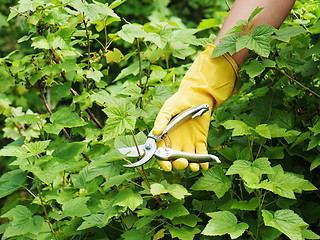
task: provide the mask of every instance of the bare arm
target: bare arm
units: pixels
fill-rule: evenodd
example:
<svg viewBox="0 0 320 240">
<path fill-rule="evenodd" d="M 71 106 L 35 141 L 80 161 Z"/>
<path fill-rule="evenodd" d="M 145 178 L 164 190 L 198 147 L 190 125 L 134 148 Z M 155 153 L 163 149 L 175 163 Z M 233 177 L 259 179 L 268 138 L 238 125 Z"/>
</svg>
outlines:
<svg viewBox="0 0 320 240">
<path fill-rule="evenodd" d="M 263 7 L 262 11 L 254 17 L 250 24 L 253 25 L 253 29 L 258 26 L 264 24 L 270 25 L 278 29 L 290 12 L 296 0 L 236 0 L 223 24 L 221 29 L 215 41 L 214 40 L 214 45 L 218 44 L 225 33 L 232 27 L 236 26 L 236 22 L 242 19 L 248 19 L 255 8 L 259 7 Z M 235 53 L 232 57 L 239 67 L 245 60 L 249 52 L 248 49 L 244 49 L 239 52 Z M 246 32 L 246 29 L 243 31 Z"/>
</svg>

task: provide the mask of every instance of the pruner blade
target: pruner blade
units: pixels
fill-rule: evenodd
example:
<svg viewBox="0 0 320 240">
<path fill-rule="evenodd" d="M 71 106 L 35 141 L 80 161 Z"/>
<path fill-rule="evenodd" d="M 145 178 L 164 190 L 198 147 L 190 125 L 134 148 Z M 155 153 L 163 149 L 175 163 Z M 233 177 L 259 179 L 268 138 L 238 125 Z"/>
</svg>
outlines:
<svg viewBox="0 0 320 240">
<path fill-rule="evenodd" d="M 146 142 L 143 146 L 143 152 L 145 153 L 143 157 L 138 161 L 134 163 L 130 164 L 127 164 L 123 166 L 125 167 L 135 167 L 143 165 L 145 163 L 150 160 L 153 156 L 156 150 L 156 143 L 155 139 L 151 138 L 148 138 Z"/>
</svg>

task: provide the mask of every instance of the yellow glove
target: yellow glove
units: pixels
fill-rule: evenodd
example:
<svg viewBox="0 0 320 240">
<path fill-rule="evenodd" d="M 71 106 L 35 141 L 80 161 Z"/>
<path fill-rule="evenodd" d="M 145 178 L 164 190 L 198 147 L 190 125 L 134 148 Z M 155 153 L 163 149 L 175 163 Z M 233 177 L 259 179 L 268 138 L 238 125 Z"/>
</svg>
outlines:
<svg viewBox="0 0 320 240">
<path fill-rule="evenodd" d="M 235 90 L 235 85 L 237 77 L 237 72 L 238 68 L 236 64 L 228 53 L 216 58 L 210 58 L 214 47 L 213 45 L 207 45 L 205 50 L 199 55 L 182 80 L 178 91 L 164 103 L 157 117 L 152 131 L 155 136 L 161 134 L 171 118 L 183 111 L 191 107 L 205 103 L 209 104 L 210 110 L 200 117 L 189 120 L 168 134 L 172 144 L 171 148 L 176 150 L 195 153 L 207 154 L 207 137 L 210 123 L 210 119 L 212 110 L 217 108 L 220 104 L 232 96 Z M 185 159 L 180 158 L 174 161 L 158 161 L 158 164 L 166 171 L 171 171 L 172 167 L 176 169 L 181 170 L 188 166 L 193 171 L 197 171 L 201 168 L 198 163 L 190 163 Z M 200 163 L 201 167 L 205 170 L 209 168 L 209 163 Z M 158 142 L 158 147 L 164 147 L 166 143 L 162 140 Z"/>
</svg>

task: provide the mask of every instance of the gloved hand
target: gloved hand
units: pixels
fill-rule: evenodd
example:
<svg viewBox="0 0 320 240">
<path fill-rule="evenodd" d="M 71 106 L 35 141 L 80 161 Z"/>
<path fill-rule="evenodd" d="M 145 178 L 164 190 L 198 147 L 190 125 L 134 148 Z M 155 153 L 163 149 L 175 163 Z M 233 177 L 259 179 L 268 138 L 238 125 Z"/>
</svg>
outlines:
<svg viewBox="0 0 320 240">
<path fill-rule="evenodd" d="M 217 108 L 221 103 L 231 97 L 235 90 L 235 85 L 237 77 L 237 72 L 238 68 L 236 64 L 228 53 L 216 58 L 210 58 L 214 47 L 210 43 L 203 52 L 199 55 L 182 80 L 178 91 L 164 103 L 157 117 L 152 131 L 155 136 L 161 134 L 171 118 L 183 111 L 191 107 L 207 103 L 211 109 L 199 118 L 189 120 L 168 134 L 172 144 L 171 148 L 176 150 L 195 153 L 207 154 L 207 137 L 210 123 L 210 119 L 212 110 Z M 198 163 L 190 163 L 185 159 L 180 158 L 174 161 L 157 161 L 164 171 L 171 171 L 172 167 L 176 169 L 181 170 L 188 166 L 193 171 L 197 171 L 201 168 Z M 209 163 L 200 163 L 201 167 L 205 170 L 209 168 Z M 160 140 L 157 147 L 165 147 L 164 141 Z"/>
</svg>

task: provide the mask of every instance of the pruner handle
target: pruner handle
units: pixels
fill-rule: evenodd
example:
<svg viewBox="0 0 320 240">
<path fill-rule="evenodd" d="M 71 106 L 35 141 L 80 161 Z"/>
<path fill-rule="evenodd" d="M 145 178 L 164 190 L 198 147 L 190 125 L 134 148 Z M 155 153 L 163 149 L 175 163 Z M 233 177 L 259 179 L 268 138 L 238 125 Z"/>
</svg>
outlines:
<svg viewBox="0 0 320 240">
<path fill-rule="evenodd" d="M 187 120 L 196 118 L 197 117 L 201 116 L 210 109 L 208 104 L 202 104 L 194 107 L 192 107 L 180 113 L 172 119 L 170 121 L 164 130 L 160 135 L 156 136 L 153 135 L 151 130 L 148 136 L 154 139 L 156 139 L 160 138 L 165 134 L 169 133 L 187 121 Z"/>
<path fill-rule="evenodd" d="M 184 158 L 188 160 L 190 162 L 200 163 L 207 162 L 216 161 L 217 163 L 221 163 L 221 162 L 217 156 L 210 154 L 205 154 L 191 153 L 187 152 L 179 151 L 169 148 L 163 148 L 161 147 L 157 149 L 155 153 L 155 157 L 159 160 L 167 161 L 179 159 L 177 158 Z"/>
</svg>

